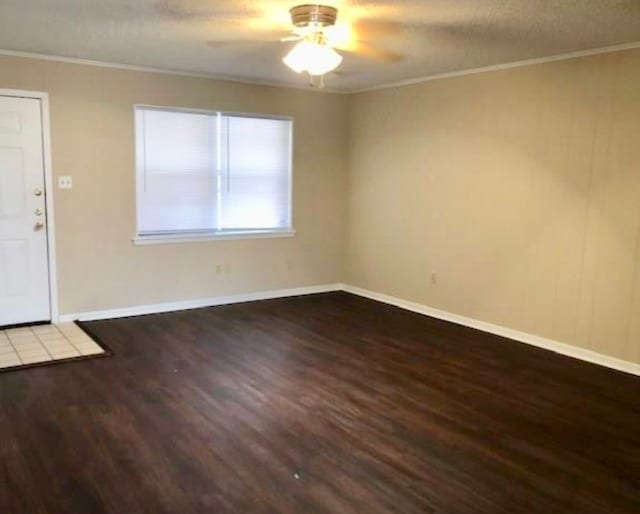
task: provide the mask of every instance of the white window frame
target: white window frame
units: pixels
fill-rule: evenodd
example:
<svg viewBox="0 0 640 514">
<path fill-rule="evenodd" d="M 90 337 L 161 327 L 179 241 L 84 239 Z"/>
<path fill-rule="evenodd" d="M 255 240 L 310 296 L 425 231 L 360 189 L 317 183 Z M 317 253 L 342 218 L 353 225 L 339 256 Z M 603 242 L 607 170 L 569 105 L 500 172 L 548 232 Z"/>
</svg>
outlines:
<svg viewBox="0 0 640 514">
<path fill-rule="evenodd" d="M 135 157 L 135 186 L 136 220 L 135 235 L 132 240 L 135 245 L 146 245 L 196 242 L 218 240 L 247 239 L 282 238 L 294 237 L 296 233 L 293 222 L 294 217 L 293 202 L 293 193 L 294 171 L 293 163 L 294 147 L 294 120 L 292 116 L 219 110 L 213 110 L 163 106 L 144 104 L 135 104 L 133 110 Z M 138 233 L 139 222 L 138 217 L 138 193 L 140 186 L 140 151 L 141 147 L 138 137 L 136 121 L 136 111 L 139 109 L 156 110 L 166 112 L 191 113 L 196 114 L 215 115 L 219 114 L 231 116 L 276 120 L 285 120 L 291 122 L 291 134 L 290 139 L 291 143 L 289 161 L 289 183 L 288 198 L 290 227 L 282 229 L 263 229 L 216 232 L 205 231 L 199 232 L 187 231 L 183 233 L 165 234 L 146 234 L 142 235 Z"/>
</svg>

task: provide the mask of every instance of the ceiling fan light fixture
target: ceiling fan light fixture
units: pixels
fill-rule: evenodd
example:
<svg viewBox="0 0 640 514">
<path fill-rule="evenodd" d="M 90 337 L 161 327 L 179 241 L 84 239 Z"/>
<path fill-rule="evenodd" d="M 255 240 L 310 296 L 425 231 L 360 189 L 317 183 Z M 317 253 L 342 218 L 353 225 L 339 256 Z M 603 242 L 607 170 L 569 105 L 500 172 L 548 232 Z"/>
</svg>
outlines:
<svg viewBox="0 0 640 514">
<path fill-rule="evenodd" d="M 302 40 L 283 58 L 283 62 L 294 71 L 298 73 L 307 72 L 311 75 L 323 75 L 333 70 L 339 66 L 343 59 L 341 55 L 328 45 L 306 40 Z"/>
</svg>

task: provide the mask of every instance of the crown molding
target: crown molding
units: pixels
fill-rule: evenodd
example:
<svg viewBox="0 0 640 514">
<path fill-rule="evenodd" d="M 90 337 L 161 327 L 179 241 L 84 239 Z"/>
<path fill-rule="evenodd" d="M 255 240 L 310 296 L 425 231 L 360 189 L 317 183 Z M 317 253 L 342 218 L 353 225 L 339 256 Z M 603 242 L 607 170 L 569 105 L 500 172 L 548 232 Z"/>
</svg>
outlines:
<svg viewBox="0 0 640 514">
<path fill-rule="evenodd" d="M 328 87 L 320 89 L 306 86 L 274 81 L 254 80 L 211 73 L 183 71 L 152 67 L 132 65 L 87 59 L 66 57 L 46 54 L 0 49 L 0 56 L 16 57 L 83 65 L 150 73 L 154 73 L 222 81 L 251 85 L 299 90 L 316 93 L 345 94 L 356 94 L 414 85 L 431 81 L 510 69 L 579 58 L 640 48 L 640 41 L 578 51 L 487 66 L 419 77 L 362 88 L 346 89 L 339 89 Z"/>
<path fill-rule="evenodd" d="M 636 42 L 614 45 L 587 50 L 578 51 L 537 58 L 529 59 L 494 65 L 438 74 L 409 79 L 364 88 L 348 90 L 350 94 L 356 94 L 387 89 L 413 85 L 431 81 L 489 72 L 506 70 L 515 68 L 573 59 L 640 48 L 640 41 Z"/>
<path fill-rule="evenodd" d="M 0 49 L 0 56 L 15 57 L 48 61 L 116 69 L 128 71 L 144 72 L 213 80 L 230 82 L 250 85 L 291 89 L 300 90 L 314 93 L 349 94 L 348 90 L 340 90 L 328 87 L 320 89 L 307 86 L 274 81 L 254 80 L 212 73 L 184 71 L 144 66 L 140 66 L 88 59 L 67 57 L 47 54 Z"/>
</svg>

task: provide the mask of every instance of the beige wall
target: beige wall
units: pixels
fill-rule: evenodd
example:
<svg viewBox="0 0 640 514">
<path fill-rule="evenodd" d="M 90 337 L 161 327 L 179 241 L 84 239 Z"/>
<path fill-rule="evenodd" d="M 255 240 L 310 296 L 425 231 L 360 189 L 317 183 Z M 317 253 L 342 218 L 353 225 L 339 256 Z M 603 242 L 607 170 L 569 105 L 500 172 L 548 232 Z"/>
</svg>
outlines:
<svg viewBox="0 0 640 514">
<path fill-rule="evenodd" d="M 429 82 L 417 85 L 360 94 L 351 97 L 346 282 L 477 319 L 561 341 L 633 362 L 640 362 L 640 49 Z M 431 271 L 437 272 L 437 284 L 431 284 Z"/>
<path fill-rule="evenodd" d="M 631 361 L 640 361 L 640 49 L 430 82 L 417 85 L 347 96 L 11 57 L 0 57 L 0 87 L 45 91 L 50 94 L 54 176 L 73 175 L 74 189 L 54 190 L 61 313 L 70 313 L 342 281 L 466 316 L 558 340 Z M 135 216 L 133 104 L 137 103 L 293 115 L 295 119 L 294 212 L 295 238 L 207 242 L 149 246 L 134 246 Z M 231 273 L 216 275 L 216 264 L 230 263 Z M 431 284 L 431 272 L 437 272 L 437 284 Z"/>
<path fill-rule="evenodd" d="M 342 275 L 347 109 L 346 95 L 322 94 L 306 91 L 247 85 L 237 83 L 20 58 L 0 57 L 0 87 L 44 91 L 50 94 L 53 170 L 55 175 L 72 175 L 74 184 L 73 190 L 54 190 L 60 313 L 70 313 L 336 282 Z M 294 193 L 294 224 L 297 234 L 295 238 L 224 241 L 134 247 L 131 240 L 135 232 L 135 192 L 133 107 L 135 103 L 291 115 L 295 118 Z M 216 264 L 230 263 L 230 274 L 216 275 Z"/>
</svg>

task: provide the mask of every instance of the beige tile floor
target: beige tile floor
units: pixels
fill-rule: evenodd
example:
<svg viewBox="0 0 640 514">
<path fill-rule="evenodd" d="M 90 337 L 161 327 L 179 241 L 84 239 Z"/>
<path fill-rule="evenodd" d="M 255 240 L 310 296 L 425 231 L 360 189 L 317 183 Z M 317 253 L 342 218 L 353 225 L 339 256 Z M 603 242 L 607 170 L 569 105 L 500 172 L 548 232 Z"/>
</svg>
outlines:
<svg viewBox="0 0 640 514">
<path fill-rule="evenodd" d="M 68 358 L 101 354 L 105 351 L 74 323 L 55 324 L 0 330 L 0 369 L 10 367 L 58 360 Z"/>
</svg>

